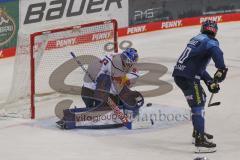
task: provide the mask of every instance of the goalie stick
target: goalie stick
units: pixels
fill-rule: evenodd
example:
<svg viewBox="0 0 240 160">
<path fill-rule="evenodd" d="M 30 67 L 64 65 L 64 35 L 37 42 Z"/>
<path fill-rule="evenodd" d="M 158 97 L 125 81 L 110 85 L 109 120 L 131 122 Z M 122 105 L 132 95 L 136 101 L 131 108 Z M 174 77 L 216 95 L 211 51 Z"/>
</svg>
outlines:
<svg viewBox="0 0 240 160">
<path fill-rule="evenodd" d="M 118 117 L 122 122 L 124 126 L 128 128 L 128 129 L 132 129 L 132 123 L 129 121 L 127 116 L 122 112 L 121 111 L 114 101 L 109 97 L 108 96 L 107 103 L 111 108 L 113 111 Z M 89 73 L 83 66 L 81 62 L 77 59 L 76 55 L 72 52 L 70 52 L 70 53 L 74 59 L 77 63 L 87 75 L 88 75 L 92 82 L 96 82 L 95 81 L 91 75 Z"/>
</svg>

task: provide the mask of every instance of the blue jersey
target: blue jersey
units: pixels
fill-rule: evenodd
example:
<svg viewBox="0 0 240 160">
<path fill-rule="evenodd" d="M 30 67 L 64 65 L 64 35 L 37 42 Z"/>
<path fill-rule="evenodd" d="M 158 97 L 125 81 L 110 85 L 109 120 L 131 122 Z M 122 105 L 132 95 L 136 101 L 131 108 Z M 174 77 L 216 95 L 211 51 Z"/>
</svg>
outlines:
<svg viewBox="0 0 240 160">
<path fill-rule="evenodd" d="M 216 67 L 216 68 L 221 69 L 225 68 L 223 53 L 219 47 L 219 43 L 217 39 L 213 38 L 211 38 L 208 36 L 204 34 L 199 34 L 191 39 L 187 45 L 187 46 L 179 58 L 176 65 L 175 65 L 173 73 L 173 76 L 179 76 L 192 79 L 194 78 L 199 79 L 205 80 L 209 80 L 213 79 L 211 77 L 206 70 L 206 68 L 212 58 L 214 62 Z"/>
</svg>

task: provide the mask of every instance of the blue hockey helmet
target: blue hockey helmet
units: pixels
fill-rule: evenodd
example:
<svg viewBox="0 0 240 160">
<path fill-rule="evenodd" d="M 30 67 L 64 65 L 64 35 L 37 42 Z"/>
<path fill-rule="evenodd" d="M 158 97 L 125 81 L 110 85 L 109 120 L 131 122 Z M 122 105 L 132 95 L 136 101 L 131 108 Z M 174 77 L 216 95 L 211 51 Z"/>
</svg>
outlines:
<svg viewBox="0 0 240 160">
<path fill-rule="evenodd" d="M 124 66 L 130 68 L 132 65 L 138 61 L 138 54 L 136 49 L 132 48 L 128 48 L 124 50 L 121 54 L 121 58 L 123 62 Z"/>
<path fill-rule="evenodd" d="M 203 22 L 201 28 L 201 33 L 210 35 L 214 37 L 216 36 L 218 29 L 217 22 L 212 20 L 207 20 Z"/>
</svg>

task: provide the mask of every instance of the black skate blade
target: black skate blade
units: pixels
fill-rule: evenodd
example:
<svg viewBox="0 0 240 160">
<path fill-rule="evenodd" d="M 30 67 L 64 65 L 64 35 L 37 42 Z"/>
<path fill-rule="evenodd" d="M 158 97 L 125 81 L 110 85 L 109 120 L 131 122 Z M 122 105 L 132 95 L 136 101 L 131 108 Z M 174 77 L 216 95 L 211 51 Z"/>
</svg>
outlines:
<svg viewBox="0 0 240 160">
<path fill-rule="evenodd" d="M 211 148 L 201 147 L 195 147 L 195 153 L 199 154 L 202 153 L 212 153 L 216 152 L 217 148 L 216 150 L 216 147 Z"/>
</svg>

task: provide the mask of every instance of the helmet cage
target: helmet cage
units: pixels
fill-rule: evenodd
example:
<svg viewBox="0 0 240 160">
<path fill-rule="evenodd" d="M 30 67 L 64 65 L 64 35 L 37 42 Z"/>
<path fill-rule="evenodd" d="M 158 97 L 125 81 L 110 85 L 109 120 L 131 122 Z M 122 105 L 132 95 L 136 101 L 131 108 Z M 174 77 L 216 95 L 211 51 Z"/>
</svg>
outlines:
<svg viewBox="0 0 240 160">
<path fill-rule="evenodd" d="M 130 68 L 138 61 L 138 57 L 137 50 L 136 50 L 132 48 L 127 48 L 124 52 L 123 50 L 122 57 L 123 64 L 126 68 Z"/>
</svg>

